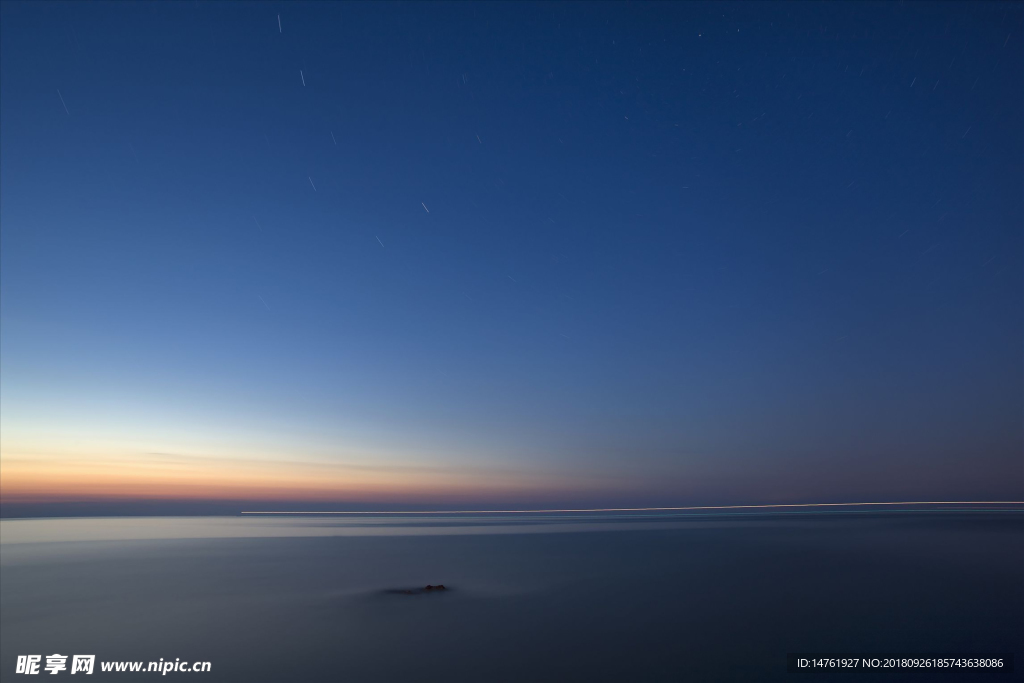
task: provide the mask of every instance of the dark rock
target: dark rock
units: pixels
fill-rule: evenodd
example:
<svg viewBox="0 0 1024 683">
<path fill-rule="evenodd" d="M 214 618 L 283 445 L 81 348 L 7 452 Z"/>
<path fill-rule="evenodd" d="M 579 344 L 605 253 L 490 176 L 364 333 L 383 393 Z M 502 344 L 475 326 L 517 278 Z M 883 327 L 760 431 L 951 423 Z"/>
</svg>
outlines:
<svg viewBox="0 0 1024 683">
<path fill-rule="evenodd" d="M 411 595 L 418 595 L 426 593 L 431 593 L 448 590 L 442 583 L 437 585 L 428 585 L 422 588 L 406 589 L 390 589 L 383 591 L 390 594 Z"/>
</svg>

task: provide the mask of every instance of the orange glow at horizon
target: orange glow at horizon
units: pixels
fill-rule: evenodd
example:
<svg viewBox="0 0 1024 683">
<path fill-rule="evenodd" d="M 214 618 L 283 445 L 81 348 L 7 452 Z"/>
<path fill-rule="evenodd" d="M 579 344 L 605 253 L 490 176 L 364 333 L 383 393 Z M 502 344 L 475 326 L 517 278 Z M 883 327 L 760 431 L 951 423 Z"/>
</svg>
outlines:
<svg viewBox="0 0 1024 683">
<path fill-rule="evenodd" d="M 52 455 L 6 456 L 0 459 L 0 499 L 6 502 L 31 502 L 65 500 L 128 499 L 314 501 L 350 501 L 354 502 L 479 499 L 497 496 L 551 494 L 597 490 L 596 481 L 537 473 L 505 472 L 453 467 L 350 464 L 325 461 L 316 462 L 218 457 L 198 457 L 151 453 L 136 456 Z"/>
</svg>

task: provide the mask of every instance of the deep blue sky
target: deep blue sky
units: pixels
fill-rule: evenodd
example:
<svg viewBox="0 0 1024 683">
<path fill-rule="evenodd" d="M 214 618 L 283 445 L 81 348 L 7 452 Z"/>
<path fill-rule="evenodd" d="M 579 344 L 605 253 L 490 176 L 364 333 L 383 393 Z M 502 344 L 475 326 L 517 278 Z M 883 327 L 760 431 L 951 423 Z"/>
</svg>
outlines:
<svg viewBox="0 0 1024 683">
<path fill-rule="evenodd" d="M 646 504 L 912 499 L 1019 499 L 1024 491 L 1024 327 L 1022 5 L 1002 3 L 587 4 L 3 3 L 0 71 L 3 456 L 9 462 L 168 457 L 218 460 L 243 473 L 252 461 L 333 463 L 359 472 L 425 472 L 434 482 L 469 476 L 484 501 Z M 445 495 L 404 493 L 395 500 L 445 499 Z"/>
</svg>

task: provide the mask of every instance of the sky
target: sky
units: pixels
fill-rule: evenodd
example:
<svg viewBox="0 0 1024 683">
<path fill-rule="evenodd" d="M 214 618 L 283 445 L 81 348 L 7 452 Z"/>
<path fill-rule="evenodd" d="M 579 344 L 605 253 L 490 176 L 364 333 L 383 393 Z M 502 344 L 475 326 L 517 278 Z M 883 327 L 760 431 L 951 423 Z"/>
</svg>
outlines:
<svg viewBox="0 0 1024 683">
<path fill-rule="evenodd" d="M 738 504 L 912 500 L 1020 500 L 1024 495 L 1024 70 L 1021 4 L 957 3 L 89 3 L 3 2 L 0 29 L 0 498 L 4 505 L 164 505 L 166 509 L 367 509 Z"/>
</svg>

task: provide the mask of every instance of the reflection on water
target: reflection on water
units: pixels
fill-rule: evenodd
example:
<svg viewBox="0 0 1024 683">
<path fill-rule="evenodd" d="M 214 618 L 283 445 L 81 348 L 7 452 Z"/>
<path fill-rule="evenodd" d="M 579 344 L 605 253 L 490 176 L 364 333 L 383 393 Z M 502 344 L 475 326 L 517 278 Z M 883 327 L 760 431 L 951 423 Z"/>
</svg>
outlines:
<svg viewBox="0 0 1024 683">
<path fill-rule="evenodd" d="M 9 520 L 0 524 L 0 678 L 9 679 L 18 654 L 97 654 L 97 660 L 210 660 L 210 681 L 342 681 L 787 680 L 785 654 L 792 651 L 1016 652 L 1020 662 L 1024 605 L 1024 517 L 1019 513 L 931 513 L 758 515 L 688 517 L 648 515 L 418 516 Z M 407 595 L 387 592 L 443 583 L 450 591 Z M 132 674 L 118 673 L 111 680 L 132 680 Z"/>
<path fill-rule="evenodd" d="M 360 513 L 336 515 L 259 515 L 232 517 L 133 517 L 24 519 L 0 520 L 0 544 L 53 542 L 222 538 L 257 538 L 323 536 L 487 535 L 506 534 L 693 528 L 711 524 L 714 528 L 770 522 L 791 528 L 810 518 L 818 521 L 824 517 L 855 516 L 866 519 L 909 515 L 916 516 L 955 513 L 977 515 L 998 510 L 976 509 L 968 511 L 962 509 L 892 510 L 883 513 L 863 510 L 817 511 L 697 513 L 689 512 L 632 512 L 516 514 L 502 513 L 466 514 L 441 513 L 437 514 L 405 513 L 386 514 Z"/>
<path fill-rule="evenodd" d="M 606 531 L 620 529 L 660 528 L 675 524 L 693 525 L 698 516 L 690 515 L 688 520 L 677 514 L 619 514 L 441 515 L 398 514 L 394 515 L 203 517 L 142 517 L 13 520 L 0 521 L 0 544 L 49 542 L 221 538 L 255 538 L 317 536 L 441 535 L 463 534 L 544 533 L 564 531 Z"/>
</svg>

